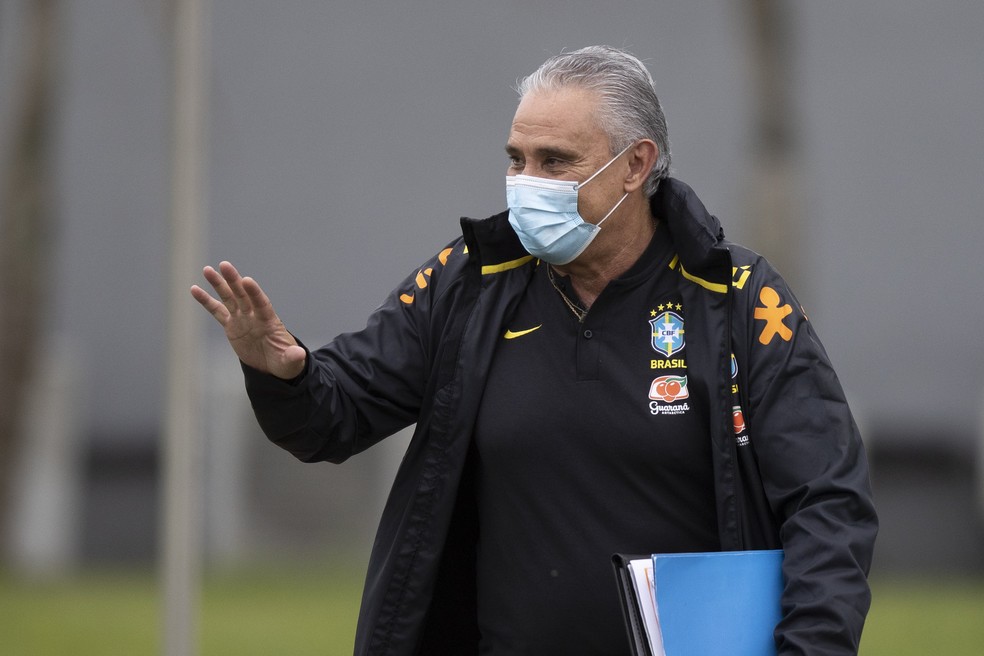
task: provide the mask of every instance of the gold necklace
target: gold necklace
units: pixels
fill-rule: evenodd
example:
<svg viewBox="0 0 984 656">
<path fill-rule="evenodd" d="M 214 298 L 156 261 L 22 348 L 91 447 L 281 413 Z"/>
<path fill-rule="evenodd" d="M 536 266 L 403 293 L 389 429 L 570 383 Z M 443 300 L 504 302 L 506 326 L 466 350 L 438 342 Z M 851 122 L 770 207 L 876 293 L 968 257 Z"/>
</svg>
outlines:
<svg viewBox="0 0 984 656">
<path fill-rule="evenodd" d="M 547 263 L 547 273 L 549 281 L 555 290 L 560 296 L 565 304 L 571 311 L 577 319 L 579 323 L 583 323 L 588 311 L 570 299 L 557 283 L 555 277 L 552 267 Z"/>
<path fill-rule="evenodd" d="M 547 273 L 549 281 L 555 290 L 560 296 L 565 304 L 575 316 L 580 324 L 583 322 L 589 310 L 582 308 L 579 303 L 572 301 L 556 282 L 554 271 L 549 264 L 544 262 L 547 267 Z M 655 234 L 659 221 L 655 216 L 651 216 L 651 222 L 653 229 L 653 233 L 651 239 Z"/>
</svg>

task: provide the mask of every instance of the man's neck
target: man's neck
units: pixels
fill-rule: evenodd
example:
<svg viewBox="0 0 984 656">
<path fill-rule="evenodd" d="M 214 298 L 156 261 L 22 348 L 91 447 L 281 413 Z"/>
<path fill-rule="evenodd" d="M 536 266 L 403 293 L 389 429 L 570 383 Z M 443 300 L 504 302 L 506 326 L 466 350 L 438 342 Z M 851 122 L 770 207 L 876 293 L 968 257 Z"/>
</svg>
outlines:
<svg viewBox="0 0 984 656">
<path fill-rule="evenodd" d="M 625 218 L 629 219 L 623 229 L 601 243 L 592 243 L 583 255 L 566 265 L 554 266 L 555 270 L 569 277 L 574 290 L 587 309 L 589 308 L 609 283 L 623 274 L 637 262 L 648 246 L 655 232 L 657 222 L 647 203 Z M 599 242 L 604 234 L 604 226 L 595 241 Z M 593 249 L 596 245 L 602 248 Z"/>
</svg>

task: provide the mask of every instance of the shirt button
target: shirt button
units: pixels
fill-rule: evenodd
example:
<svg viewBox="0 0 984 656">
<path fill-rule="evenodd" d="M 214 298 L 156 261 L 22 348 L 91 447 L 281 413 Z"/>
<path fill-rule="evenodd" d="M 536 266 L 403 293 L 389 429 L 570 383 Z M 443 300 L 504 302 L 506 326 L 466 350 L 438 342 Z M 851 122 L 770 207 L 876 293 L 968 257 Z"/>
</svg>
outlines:
<svg viewBox="0 0 984 656">
<path fill-rule="evenodd" d="M 585 339 L 590 339 L 594 336 L 593 335 L 592 331 L 588 329 L 583 332 L 583 335 Z"/>
</svg>

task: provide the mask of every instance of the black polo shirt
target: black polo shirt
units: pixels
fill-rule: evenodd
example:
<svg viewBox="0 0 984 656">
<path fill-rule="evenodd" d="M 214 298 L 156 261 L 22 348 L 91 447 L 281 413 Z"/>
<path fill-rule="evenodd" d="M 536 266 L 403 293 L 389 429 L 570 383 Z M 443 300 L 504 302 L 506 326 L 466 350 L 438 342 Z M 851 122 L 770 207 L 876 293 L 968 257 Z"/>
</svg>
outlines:
<svg viewBox="0 0 984 656">
<path fill-rule="evenodd" d="M 614 552 L 640 553 L 719 550 L 706 402 L 687 382 L 686 310 L 676 292 L 669 265 L 673 252 L 668 232 L 662 224 L 641 260 L 600 294 L 583 322 L 579 322 L 553 285 L 573 293 L 559 275 L 551 283 L 546 263 L 540 265 L 496 351 L 476 425 L 480 535 L 478 549 L 478 612 L 483 654 L 628 654 L 628 647 L 610 559 Z"/>
</svg>

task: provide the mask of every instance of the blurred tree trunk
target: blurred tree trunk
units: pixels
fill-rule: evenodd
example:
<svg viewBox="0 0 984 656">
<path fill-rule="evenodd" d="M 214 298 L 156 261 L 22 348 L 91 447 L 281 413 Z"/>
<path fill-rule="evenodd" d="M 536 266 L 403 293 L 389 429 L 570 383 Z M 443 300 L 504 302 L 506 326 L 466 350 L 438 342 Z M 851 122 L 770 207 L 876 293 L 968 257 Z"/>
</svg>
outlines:
<svg viewBox="0 0 984 656">
<path fill-rule="evenodd" d="M 746 192 L 746 209 L 753 231 L 755 248 L 768 257 L 795 290 L 801 289 L 805 283 L 800 254 L 804 252 L 802 241 L 802 207 L 799 196 L 799 163 L 793 87 L 794 67 L 792 43 L 796 43 L 790 16 L 791 7 L 783 0 L 742 0 L 741 6 L 746 25 L 751 96 L 753 100 L 753 125 L 747 169 L 751 175 Z"/>
<path fill-rule="evenodd" d="M 31 0 L 25 4 L 24 29 L 16 31 L 23 49 L 20 71 L 12 97 L 16 98 L 9 128 L 9 145 L 2 157 L 0 204 L 0 523 L 3 530 L 8 516 L 11 474 L 16 458 L 26 392 L 43 337 L 43 312 L 48 306 L 45 284 L 49 261 L 53 190 L 51 176 L 49 141 L 53 123 L 57 0 Z"/>
</svg>

